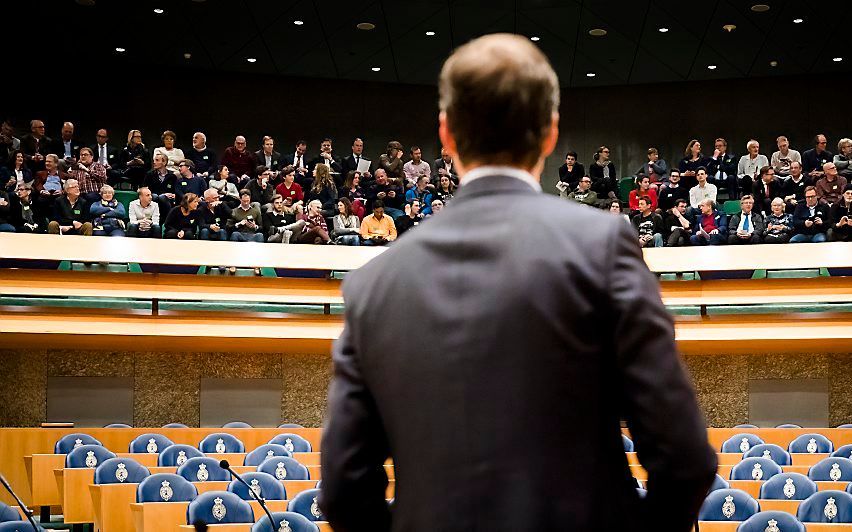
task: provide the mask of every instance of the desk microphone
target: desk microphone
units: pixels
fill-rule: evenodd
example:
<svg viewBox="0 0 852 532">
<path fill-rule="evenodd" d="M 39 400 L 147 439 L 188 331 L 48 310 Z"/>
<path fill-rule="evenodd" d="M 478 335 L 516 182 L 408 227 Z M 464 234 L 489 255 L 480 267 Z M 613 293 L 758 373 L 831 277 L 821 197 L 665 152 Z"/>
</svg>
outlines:
<svg viewBox="0 0 852 532">
<path fill-rule="evenodd" d="M 219 463 L 220 468 L 228 471 L 238 480 L 247 487 L 249 494 L 257 501 L 268 517 L 270 522 L 270 526 L 273 531 L 275 528 L 275 524 L 273 518 L 266 505 L 266 501 L 261 495 L 257 494 L 245 480 L 231 468 L 229 462 L 223 459 Z"/>
</svg>

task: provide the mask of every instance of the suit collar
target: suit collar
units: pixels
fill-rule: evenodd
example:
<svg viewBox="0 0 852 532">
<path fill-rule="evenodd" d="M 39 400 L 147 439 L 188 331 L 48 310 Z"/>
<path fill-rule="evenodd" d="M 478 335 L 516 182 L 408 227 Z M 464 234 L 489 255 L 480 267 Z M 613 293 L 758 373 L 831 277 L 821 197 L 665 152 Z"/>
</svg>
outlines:
<svg viewBox="0 0 852 532">
<path fill-rule="evenodd" d="M 500 174 L 488 174 L 469 182 L 465 182 L 463 177 L 462 183 L 457 194 L 455 194 L 451 205 L 471 198 L 488 195 L 499 194 L 536 194 L 540 192 L 535 190 L 527 183 L 518 178 Z"/>
</svg>

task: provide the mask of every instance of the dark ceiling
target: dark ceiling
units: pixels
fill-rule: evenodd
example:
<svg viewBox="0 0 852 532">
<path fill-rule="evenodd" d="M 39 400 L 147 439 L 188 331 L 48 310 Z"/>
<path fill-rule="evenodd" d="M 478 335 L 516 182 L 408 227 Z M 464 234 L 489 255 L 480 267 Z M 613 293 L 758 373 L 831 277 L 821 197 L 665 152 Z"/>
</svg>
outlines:
<svg viewBox="0 0 852 532">
<path fill-rule="evenodd" d="M 89 58 L 101 67 L 114 67 L 129 74 L 150 71 L 152 66 L 188 67 L 222 72 L 223 76 L 246 73 L 434 85 L 442 63 L 452 49 L 477 36 L 495 32 L 512 32 L 535 38 L 554 64 L 563 86 L 578 87 L 792 75 L 815 75 L 852 71 L 852 61 L 846 33 L 850 2 L 791 0 L 415 0 L 390 1 L 308 0 L 59 0 L 10 3 L 20 12 L 19 24 L 5 24 L 28 44 L 23 51 L 64 56 L 67 64 Z M 750 8 L 760 1 L 771 7 L 760 14 Z M 39 35 L 32 37 L 30 21 L 41 21 Z M 596 27 L 608 31 L 605 37 L 593 37 L 588 32 Z M 370 32 L 355 28 L 362 21 L 376 25 Z M 722 29 L 727 23 L 738 26 L 732 33 Z"/>
</svg>

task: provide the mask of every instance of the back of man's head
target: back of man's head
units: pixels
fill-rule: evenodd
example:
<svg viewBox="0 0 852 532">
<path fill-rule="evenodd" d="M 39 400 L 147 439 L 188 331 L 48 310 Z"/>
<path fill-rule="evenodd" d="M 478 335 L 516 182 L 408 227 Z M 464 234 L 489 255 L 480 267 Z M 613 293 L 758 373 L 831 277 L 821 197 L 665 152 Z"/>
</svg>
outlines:
<svg viewBox="0 0 852 532">
<path fill-rule="evenodd" d="M 526 38 L 509 34 L 493 34 L 476 39 L 456 50 L 444 64 L 439 80 L 440 110 L 445 114 L 447 126 L 456 142 L 456 151 L 463 164 L 506 164 L 531 168 L 538 162 L 542 155 L 542 144 L 551 132 L 552 123 L 558 112 L 560 94 L 558 79 L 544 54 Z"/>
</svg>

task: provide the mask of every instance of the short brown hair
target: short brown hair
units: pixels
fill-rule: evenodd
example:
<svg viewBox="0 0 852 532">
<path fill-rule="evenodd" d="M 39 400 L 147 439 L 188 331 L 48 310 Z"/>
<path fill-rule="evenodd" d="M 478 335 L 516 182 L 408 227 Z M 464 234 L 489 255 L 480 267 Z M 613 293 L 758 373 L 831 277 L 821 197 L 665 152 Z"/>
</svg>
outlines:
<svg viewBox="0 0 852 532">
<path fill-rule="evenodd" d="M 497 164 L 512 164 L 535 165 L 540 157 L 540 145 L 549 132 L 554 114 L 558 112 L 560 96 L 558 79 L 545 55 L 527 39 L 517 35 L 503 34 L 492 34 L 474 40 L 460 47 L 444 62 L 439 81 L 439 106 L 456 141 L 459 158 L 468 161 L 487 161 Z"/>
<path fill-rule="evenodd" d="M 753 201 L 754 201 L 754 197 L 753 196 L 749 194 L 744 194 L 746 195 L 741 196 L 740 201 L 747 200 L 745 199 L 750 199 Z"/>
</svg>

